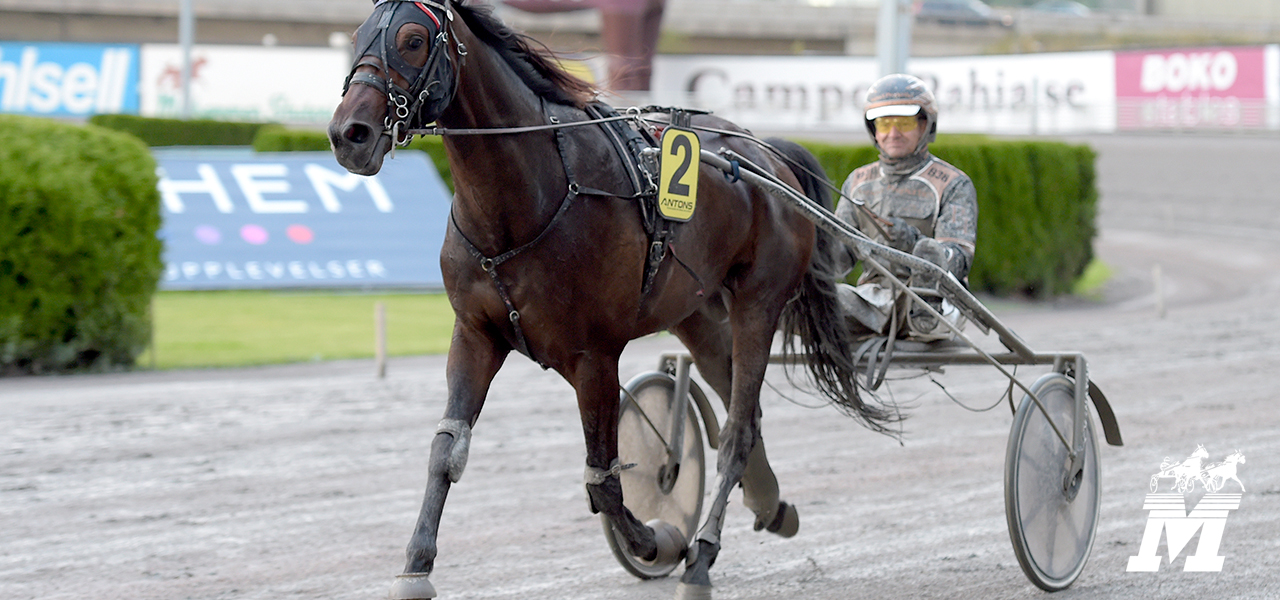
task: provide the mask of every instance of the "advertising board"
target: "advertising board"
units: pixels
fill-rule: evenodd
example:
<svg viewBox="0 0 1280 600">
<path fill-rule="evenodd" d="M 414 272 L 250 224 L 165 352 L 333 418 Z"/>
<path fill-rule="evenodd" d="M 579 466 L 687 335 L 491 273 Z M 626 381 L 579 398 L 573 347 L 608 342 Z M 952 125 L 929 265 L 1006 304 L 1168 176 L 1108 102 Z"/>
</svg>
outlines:
<svg viewBox="0 0 1280 600">
<path fill-rule="evenodd" d="M 832 56 L 740 56 L 660 55 L 655 57 L 651 88 L 656 103 L 689 106 L 711 111 L 748 128 L 771 131 L 825 128 L 862 132 L 861 108 L 866 89 L 878 77 L 875 58 Z"/>
<path fill-rule="evenodd" d="M 1265 48 L 1260 47 L 1212 48 L 1119 52 L 1115 53 L 1117 124 L 1120 129 L 1246 129 L 1263 127 L 1267 124 Z"/>
<path fill-rule="evenodd" d="M 137 113 L 139 108 L 138 78 L 139 52 L 137 45 L 113 45 L 58 43 L 0 43 L 0 112 L 52 117 L 80 117 L 103 113 Z"/>
<path fill-rule="evenodd" d="M 1109 51 L 1026 55 L 912 59 L 907 70 L 926 81 L 939 99 L 941 131 L 1020 134 L 1107 131 L 1113 130 L 1114 62 Z M 707 109 L 747 127 L 766 131 L 819 129 L 863 133 L 862 104 L 866 90 L 878 77 L 878 65 L 873 57 L 798 56 L 776 57 L 676 56 L 666 55 L 655 58 L 653 93 L 660 103 L 684 103 Z"/>
<path fill-rule="evenodd" d="M 450 196 L 429 158 L 421 151 L 401 151 L 375 176 L 350 175 L 329 152 L 255 153 L 245 150 L 230 151 L 173 149 L 154 151 L 159 167 L 162 204 L 165 272 L 160 282 L 163 290 L 189 289 L 443 287 L 439 258 L 450 208 Z"/>
<path fill-rule="evenodd" d="M 191 111 L 193 117 L 234 121 L 268 121 L 284 123 L 317 125 L 327 123 L 341 99 L 342 85 L 351 65 L 350 53 L 346 49 L 249 46 L 226 46 L 196 45 L 192 52 L 191 83 Z M 141 47 L 141 114 L 151 117 L 178 117 L 181 113 L 181 51 L 178 45 L 147 44 Z"/>
<path fill-rule="evenodd" d="M 1280 129 L 1280 45 L 1273 44 L 1266 46 L 1264 53 L 1265 70 L 1264 71 L 1268 116 L 1267 120 L 1268 128 L 1272 130 Z"/>
<path fill-rule="evenodd" d="M 1114 104 L 1115 80 L 1113 73 L 1114 61 L 1110 52 L 1072 52 L 1016 55 L 934 58 L 922 58 L 909 61 L 907 69 L 930 85 L 940 105 L 940 131 L 1000 134 L 1054 134 L 1113 131 L 1115 126 Z"/>
</svg>

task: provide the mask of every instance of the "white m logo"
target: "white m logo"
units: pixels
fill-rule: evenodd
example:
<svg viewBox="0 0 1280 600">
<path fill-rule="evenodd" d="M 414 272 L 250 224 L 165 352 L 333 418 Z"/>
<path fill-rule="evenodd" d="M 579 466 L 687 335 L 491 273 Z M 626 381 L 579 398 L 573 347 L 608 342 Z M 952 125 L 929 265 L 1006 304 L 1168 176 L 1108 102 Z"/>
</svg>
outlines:
<svg viewBox="0 0 1280 600">
<path fill-rule="evenodd" d="M 1217 555 L 1229 511 L 1238 509 L 1242 494 L 1206 494 L 1190 513 L 1186 512 L 1183 494 L 1178 493 L 1147 494 L 1143 509 L 1151 511 L 1138 555 L 1129 557 L 1127 572 L 1158 572 L 1161 562 L 1161 555 L 1157 554 L 1162 533 L 1166 536 L 1170 564 L 1178 556 L 1197 531 L 1201 532 L 1199 543 L 1195 555 L 1187 556 L 1183 571 L 1221 571 L 1225 557 Z"/>
</svg>

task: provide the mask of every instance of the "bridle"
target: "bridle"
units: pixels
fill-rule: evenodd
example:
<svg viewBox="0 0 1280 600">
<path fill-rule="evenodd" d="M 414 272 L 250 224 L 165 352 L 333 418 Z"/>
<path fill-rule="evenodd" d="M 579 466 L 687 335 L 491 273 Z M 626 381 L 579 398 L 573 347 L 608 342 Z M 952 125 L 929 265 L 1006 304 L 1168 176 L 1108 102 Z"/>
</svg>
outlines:
<svg viewBox="0 0 1280 600">
<path fill-rule="evenodd" d="M 450 0 L 441 0 L 443 4 L 430 0 L 375 0 L 374 12 L 358 29 L 355 36 L 356 58 L 343 87 L 344 97 L 351 85 L 360 84 L 369 86 L 381 92 L 387 98 L 387 110 L 381 134 L 390 136 L 394 147 L 407 145 L 412 137 L 407 130 L 421 128 L 434 121 L 451 101 L 456 92 L 458 82 L 455 62 L 448 49 L 454 14 L 450 7 Z M 430 28 L 434 24 L 436 34 L 425 65 L 417 68 L 405 60 L 396 46 L 396 34 L 405 24 L 414 23 Z M 410 82 L 407 89 L 397 84 L 392 77 L 393 70 Z M 467 51 L 461 41 L 456 41 L 456 52 L 460 60 L 465 58 Z M 379 73 L 356 72 L 362 66 L 373 66 Z M 444 20 L 437 16 L 432 9 L 440 10 Z"/>
</svg>

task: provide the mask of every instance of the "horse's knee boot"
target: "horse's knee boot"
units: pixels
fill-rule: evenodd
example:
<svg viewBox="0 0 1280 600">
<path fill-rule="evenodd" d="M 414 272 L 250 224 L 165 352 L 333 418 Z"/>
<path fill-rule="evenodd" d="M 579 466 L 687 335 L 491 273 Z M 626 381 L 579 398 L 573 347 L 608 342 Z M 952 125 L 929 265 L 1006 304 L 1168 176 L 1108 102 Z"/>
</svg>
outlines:
<svg viewBox="0 0 1280 600">
<path fill-rule="evenodd" d="M 445 419 L 440 422 L 437 428 L 437 435 L 444 434 L 450 434 L 453 439 L 444 458 L 444 469 L 450 481 L 456 483 L 460 480 L 468 459 L 471 431 L 469 424 L 464 421 L 456 419 Z"/>
</svg>

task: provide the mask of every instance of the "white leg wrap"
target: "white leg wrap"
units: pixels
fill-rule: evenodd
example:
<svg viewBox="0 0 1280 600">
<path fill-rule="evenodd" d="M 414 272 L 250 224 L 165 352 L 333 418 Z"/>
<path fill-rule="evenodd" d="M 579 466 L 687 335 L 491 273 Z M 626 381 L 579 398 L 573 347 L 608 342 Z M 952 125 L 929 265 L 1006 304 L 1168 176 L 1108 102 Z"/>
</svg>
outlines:
<svg viewBox="0 0 1280 600">
<path fill-rule="evenodd" d="M 439 423 L 436 431 L 437 435 L 444 433 L 450 434 L 454 440 L 446 461 L 447 472 L 451 482 L 456 483 L 460 480 L 467 463 L 471 436 L 471 430 L 467 422 L 456 419 L 445 419 Z"/>
</svg>

